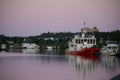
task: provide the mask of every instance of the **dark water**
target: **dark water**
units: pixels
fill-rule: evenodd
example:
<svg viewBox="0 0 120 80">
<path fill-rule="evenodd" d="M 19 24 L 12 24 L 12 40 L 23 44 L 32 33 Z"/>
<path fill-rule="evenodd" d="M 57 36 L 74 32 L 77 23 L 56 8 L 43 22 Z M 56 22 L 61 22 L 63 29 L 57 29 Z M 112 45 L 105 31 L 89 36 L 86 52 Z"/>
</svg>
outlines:
<svg viewBox="0 0 120 80">
<path fill-rule="evenodd" d="M 0 52 L 0 80 L 108 80 L 117 75 L 120 73 L 120 59 L 116 57 L 112 56 L 103 56 L 99 57 L 89 56 L 80 56 L 62 55 L 58 55 L 59 52 L 55 51 L 49 51 L 49 50 L 43 53 L 47 53 L 45 55 L 41 52 L 38 50 L 26 50 L 18 51 L 12 50 L 9 52 L 3 52 L 5 51 Z M 57 55 L 54 54 L 56 53 Z M 35 54 L 36 53 L 38 54 Z M 41 53 L 43 54 L 40 54 Z"/>
</svg>

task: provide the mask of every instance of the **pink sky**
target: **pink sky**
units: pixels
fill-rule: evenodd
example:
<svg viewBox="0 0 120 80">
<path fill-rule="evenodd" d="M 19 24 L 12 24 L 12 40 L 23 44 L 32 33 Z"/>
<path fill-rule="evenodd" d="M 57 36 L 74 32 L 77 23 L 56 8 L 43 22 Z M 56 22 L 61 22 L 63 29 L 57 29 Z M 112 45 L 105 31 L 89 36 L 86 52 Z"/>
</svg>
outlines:
<svg viewBox="0 0 120 80">
<path fill-rule="evenodd" d="M 97 26 L 100 30 L 101 31 L 108 31 L 120 29 L 120 0 L 0 0 L 0 34 L 4 34 L 10 36 L 25 36 L 38 35 L 42 33 L 50 31 L 51 32 L 65 32 L 63 31 L 69 32 L 67 31 L 75 32 L 79 32 L 82 27 L 83 27 L 83 23 L 86 22 L 86 26 L 88 27 L 92 27 Z"/>
</svg>

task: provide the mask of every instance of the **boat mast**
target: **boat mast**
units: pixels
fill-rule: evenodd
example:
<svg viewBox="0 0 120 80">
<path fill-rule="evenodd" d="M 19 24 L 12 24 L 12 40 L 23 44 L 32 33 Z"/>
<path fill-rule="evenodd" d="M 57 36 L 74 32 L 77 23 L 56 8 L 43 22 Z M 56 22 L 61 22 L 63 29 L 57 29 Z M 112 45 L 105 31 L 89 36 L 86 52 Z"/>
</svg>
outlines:
<svg viewBox="0 0 120 80">
<path fill-rule="evenodd" d="M 86 33 L 87 33 L 87 30 L 83 30 L 82 35 L 83 39 L 84 38 Z M 86 24 L 86 22 L 84 22 L 83 26 L 87 25 Z"/>
</svg>

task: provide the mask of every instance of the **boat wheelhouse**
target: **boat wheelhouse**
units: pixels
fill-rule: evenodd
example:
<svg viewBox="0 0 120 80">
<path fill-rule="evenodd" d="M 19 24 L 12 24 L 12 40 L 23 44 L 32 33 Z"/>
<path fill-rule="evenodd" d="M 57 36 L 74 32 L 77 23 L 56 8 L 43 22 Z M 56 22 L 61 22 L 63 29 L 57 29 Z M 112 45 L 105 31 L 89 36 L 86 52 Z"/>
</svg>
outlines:
<svg viewBox="0 0 120 80">
<path fill-rule="evenodd" d="M 82 33 L 82 35 L 75 35 L 75 37 L 74 38 L 70 40 L 68 46 L 69 44 L 69 50 L 72 51 L 79 51 L 83 49 L 84 48 L 91 48 L 96 46 L 96 40 L 95 36 L 91 35 L 86 34 L 88 33 Z"/>
</svg>

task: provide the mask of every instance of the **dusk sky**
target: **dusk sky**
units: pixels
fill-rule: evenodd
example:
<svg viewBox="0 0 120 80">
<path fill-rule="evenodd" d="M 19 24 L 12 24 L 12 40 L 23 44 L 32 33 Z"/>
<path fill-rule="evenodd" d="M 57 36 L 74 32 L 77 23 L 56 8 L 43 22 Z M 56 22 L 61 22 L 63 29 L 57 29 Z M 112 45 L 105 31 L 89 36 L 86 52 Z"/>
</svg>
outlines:
<svg viewBox="0 0 120 80">
<path fill-rule="evenodd" d="M 48 32 L 69 32 L 67 31 L 74 32 L 80 32 L 80 29 L 85 26 L 83 26 L 83 23 L 86 22 L 86 26 L 89 27 L 93 27 L 97 26 L 98 27 L 100 31 L 110 31 L 119 29 L 120 31 L 120 0 L 0 0 L 0 34 L 3 34 L 9 36 L 29 36 L 40 35 L 41 33 Z"/>
</svg>

